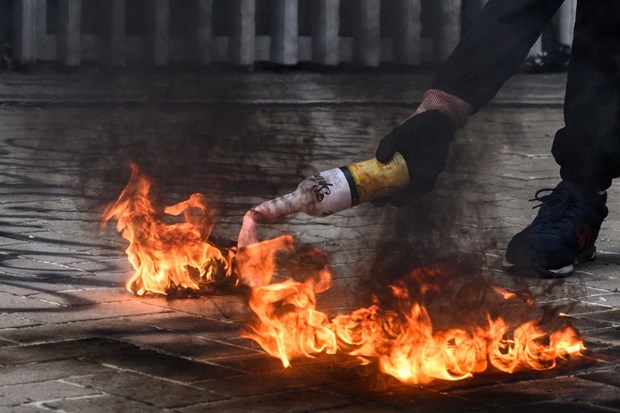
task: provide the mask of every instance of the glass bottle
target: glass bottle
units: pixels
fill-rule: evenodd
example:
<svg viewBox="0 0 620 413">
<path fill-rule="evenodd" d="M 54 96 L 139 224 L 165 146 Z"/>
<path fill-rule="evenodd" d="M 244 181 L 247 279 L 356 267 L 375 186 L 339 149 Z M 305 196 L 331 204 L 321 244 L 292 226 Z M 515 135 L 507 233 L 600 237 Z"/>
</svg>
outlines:
<svg viewBox="0 0 620 413">
<path fill-rule="evenodd" d="M 346 166 L 315 173 L 303 179 L 294 192 L 282 196 L 259 204 L 253 209 L 264 219 L 269 220 L 300 212 L 316 217 L 329 215 L 370 200 L 389 195 L 409 185 L 409 178 L 406 164 L 401 154 L 397 153 L 391 161 L 385 164 L 381 163 L 374 158 Z"/>
<path fill-rule="evenodd" d="M 406 188 L 409 184 L 409 176 L 405 160 L 401 154 L 397 152 L 390 162 L 383 164 L 374 158 L 345 166 L 315 173 L 303 179 L 294 192 L 282 196 L 262 203 L 251 209 L 245 216 L 239 239 L 239 247 L 256 242 L 255 228 L 257 222 L 265 222 L 296 213 L 303 212 L 314 217 L 327 216 L 359 204 L 378 198 L 388 196 L 401 189 Z"/>
</svg>

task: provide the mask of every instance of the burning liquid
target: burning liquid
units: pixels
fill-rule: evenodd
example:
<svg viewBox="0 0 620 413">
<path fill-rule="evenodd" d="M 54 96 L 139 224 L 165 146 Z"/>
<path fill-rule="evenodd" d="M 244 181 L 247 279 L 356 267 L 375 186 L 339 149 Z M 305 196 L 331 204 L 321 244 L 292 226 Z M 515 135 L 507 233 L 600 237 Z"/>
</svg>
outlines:
<svg viewBox="0 0 620 413">
<path fill-rule="evenodd" d="M 291 359 L 301 356 L 311 356 L 319 353 L 334 354 L 339 352 L 361 357 L 377 359 L 381 370 L 405 383 L 427 383 L 434 380 L 461 380 L 483 371 L 491 365 L 497 369 L 509 373 L 524 369 L 546 370 L 555 367 L 558 361 L 580 354 L 584 347 L 577 331 L 568 324 L 568 320 L 552 312 L 523 321 L 523 313 L 534 313 L 533 300 L 528 296 L 521 296 L 493 286 L 485 285 L 476 286 L 476 293 L 487 298 L 476 308 L 454 308 L 456 304 L 451 295 L 443 297 L 456 320 L 451 320 L 452 326 L 439 328 L 433 325 L 427 302 L 435 303 L 443 292 L 439 286 L 450 282 L 449 276 L 441 267 L 416 269 L 409 276 L 390 285 L 391 296 L 389 308 L 379 303 L 328 319 L 327 314 L 316 309 L 316 295 L 331 285 L 331 277 L 327 267 L 323 269 L 319 278 L 310 278 L 302 282 L 289 280 L 279 283 L 263 285 L 252 290 L 250 305 L 256 317 L 245 337 L 253 339 L 270 354 L 281 359 L 283 366 L 288 367 Z M 490 315 L 484 307 L 492 301 L 496 314 Z M 514 313 L 514 307 L 520 308 L 518 319 L 511 320 L 510 310 Z M 468 294 L 472 288 L 466 285 L 460 288 L 460 293 Z M 263 280 L 270 278 L 264 274 L 257 274 Z"/>
<path fill-rule="evenodd" d="M 341 167 L 319 172 L 305 178 L 298 186 L 294 192 L 264 202 L 251 209 L 245 214 L 238 238 L 238 247 L 242 247 L 258 242 L 257 223 L 267 222 L 293 214 L 302 212 L 315 217 L 327 216 L 367 201 L 388 196 L 409 185 L 409 176 L 406 163 L 401 154 L 397 152 L 389 163 L 383 164 L 374 158 Z"/>
<path fill-rule="evenodd" d="M 138 295 L 143 295 L 148 291 L 156 293 L 165 294 L 172 289 L 181 288 L 193 290 L 202 290 L 219 278 L 231 277 L 234 254 L 233 250 L 219 249 L 208 241 L 214 226 L 213 211 L 202 194 L 193 194 L 187 200 L 161 210 L 152 203 L 152 181 L 138 170 L 137 165 L 131 164 L 132 175 L 129 182 L 116 201 L 105 209 L 103 215 L 104 223 L 114 218 L 117 222 L 116 228 L 129 243 L 126 252 L 130 262 L 136 271 L 126 285 L 128 290 Z M 167 222 L 174 217 L 183 217 L 175 222 Z"/>
<path fill-rule="evenodd" d="M 151 202 L 151 181 L 133 165 L 130 181 L 117 200 L 104 211 L 104 221 L 117 220 L 116 228 L 129 243 L 126 252 L 136 272 L 127 284 L 127 289 L 140 296 L 148 291 L 163 294 L 176 287 L 199 291 L 218 277 L 234 280 L 233 261 L 243 283 L 251 287 L 250 306 L 254 314 L 243 336 L 255 341 L 268 353 L 280 359 L 284 367 L 289 367 L 294 358 L 339 353 L 377 360 L 381 370 L 405 383 L 425 383 L 435 380 L 461 380 L 492 367 L 508 373 L 523 369 L 545 370 L 555 367 L 558 362 L 580 354 L 585 347 L 576 330 L 570 326 L 568 319 L 551 310 L 540 315 L 530 294 L 509 291 L 486 283 L 475 284 L 470 280 L 460 285 L 447 269 L 441 266 L 414 269 L 407 277 L 393 282 L 387 289 L 389 298 L 375 299 L 372 305 L 330 318 L 328 314 L 317 309 L 317 295 L 331 288 L 332 278 L 325 256 L 317 249 L 296 247 L 290 235 L 249 245 L 239 250 L 218 248 L 207 240 L 214 227 L 213 212 L 202 195 L 194 194 L 187 200 L 161 210 Z M 285 281 L 273 282 L 275 277 L 285 277 Z"/>
</svg>

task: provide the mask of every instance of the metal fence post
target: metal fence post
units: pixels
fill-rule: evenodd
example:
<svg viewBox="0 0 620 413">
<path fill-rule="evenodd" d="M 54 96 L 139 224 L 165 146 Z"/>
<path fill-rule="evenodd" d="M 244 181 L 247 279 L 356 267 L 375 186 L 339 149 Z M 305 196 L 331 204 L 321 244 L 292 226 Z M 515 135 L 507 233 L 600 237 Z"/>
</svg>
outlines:
<svg viewBox="0 0 620 413">
<path fill-rule="evenodd" d="M 170 59 L 170 0 L 151 0 L 149 6 L 148 16 L 149 14 L 147 41 L 147 46 L 148 56 L 153 64 L 157 66 L 164 66 L 168 64 Z"/>
<path fill-rule="evenodd" d="M 270 56 L 272 62 L 285 65 L 295 65 L 298 61 L 298 0 L 273 0 L 272 20 L 271 43 Z"/>
<path fill-rule="evenodd" d="M 358 0 L 357 23 L 357 27 L 354 40 L 354 58 L 356 63 L 366 66 L 375 67 L 380 64 L 381 51 L 380 46 L 381 41 L 380 36 L 380 18 L 381 0 Z"/>
<path fill-rule="evenodd" d="M 421 0 L 397 0 L 398 16 L 397 14 L 396 30 L 393 41 L 394 45 L 394 61 L 401 64 L 412 65 L 420 64 L 421 58 L 421 24 L 420 20 L 421 4 Z"/>
<path fill-rule="evenodd" d="M 340 0 L 315 0 L 314 4 L 312 28 L 312 62 L 324 65 L 338 65 L 340 61 L 339 45 L 340 45 L 339 39 L 340 19 L 339 15 L 340 5 Z"/>
<path fill-rule="evenodd" d="M 37 59 L 37 48 L 39 29 L 37 16 L 38 14 L 38 7 L 43 0 L 18 0 L 14 2 L 13 19 L 13 29 L 14 49 L 15 59 L 21 64 L 26 65 L 36 63 Z"/>
<path fill-rule="evenodd" d="M 102 55 L 109 65 L 116 66 L 124 66 L 126 62 L 126 49 L 125 45 L 126 41 L 126 0 L 107 0 L 105 5 L 106 9 L 107 19 L 106 32 L 102 41 L 103 47 L 103 51 Z"/>
<path fill-rule="evenodd" d="M 212 26 L 213 4 L 213 0 L 195 0 L 196 18 L 196 25 L 193 29 L 193 47 L 190 48 L 190 55 L 188 60 L 195 60 L 202 64 L 208 65 L 212 63 L 213 53 L 213 30 Z"/>
<path fill-rule="evenodd" d="M 230 39 L 229 44 L 229 59 L 231 63 L 243 66 L 248 66 L 254 64 L 255 54 L 256 33 L 255 13 L 256 7 L 255 0 L 232 0 L 236 2 L 234 10 L 235 15 L 234 18 L 235 25 L 233 34 Z"/>
<path fill-rule="evenodd" d="M 58 5 L 59 9 L 58 22 L 58 35 L 57 39 L 58 49 L 58 60 L 62 63 L 68 66 L 76 66 L 81 64 L 81 54 L 82 0 L 59 0 Z"/>
</svg>

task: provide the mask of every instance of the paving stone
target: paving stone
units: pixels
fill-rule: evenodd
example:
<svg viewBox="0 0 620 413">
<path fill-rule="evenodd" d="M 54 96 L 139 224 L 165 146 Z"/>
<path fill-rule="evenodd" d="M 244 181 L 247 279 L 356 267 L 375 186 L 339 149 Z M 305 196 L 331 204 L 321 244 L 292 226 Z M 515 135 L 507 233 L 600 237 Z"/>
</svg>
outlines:
<svg viewBox="0 0 620 413">
<path fill-rule="evenodd" d="M 4 293 L 26 297 L 40 293 L 60 291 L 71 287 L 72 278 L 66 277 L 61 281 L 50 279 L 44 279 L 32 277 L 23 277 L 7 274 L 0 274 L 0 287 Z"/>
<path fill-rule="evenodd" d="M 53 293 L 42 293 L 31 296 L 34 299 L 73 307 L 77 306 L 120 302 L 127 301 L 136 301 L 134 296 L 124 288 L 116 287 L 114 288 L 96 288 L 84 290 L 78 289 L 68 289 L 56 291 Z"/>
<path fill-rule="evenodd" d="M 620 309 L 610 309 L 606 311 L 595 312 L 584 314 L 583 317 L 595 320 L 599 320 L 610 321 L 616 325 L 620 325 Z"/>
<path fill-rule="evenodd" d="M 35 321 L 26 319 L 21 317 L 16 317 L 4 314 L 0 314 L 0 336 L 3 329 L 19 327 L 33 326 L 41 323 Z"/>
<path fill-rule="evenodd" d="M 603 288 L 608 288 L 610 289 L 617 288 L 618 272 L 619 268 L 616 263 L 611 263 L 601 260 L 600 264 L 595 267 L 589 267 L 589 274 L 596 275 L 601 282 L 599 286 Z"/>
<path fill-rule="evenodd" d="M 44 324 L 33 327 L 29 327 L 14 329 L 0 330 L 0 338 L 20 343 L 27 344 L 58 340 L 60 338 L 67 340 L 85 339 L 95 337 L 112 337 L 119 334 L 130 332 L 140 332 L 151 331 L 155 328 L 139 324 L 120 318 L 110 318 L 112 319 L 94 320 L 90 320 L 53 324 Z"/>
<path fill-rule="evenodd" d="M 587 351 L 586 355 L 584 357 L 585 359 L 590 360 L 597 366 L 603 366 L 609 362 L 608 357 L 605 353 L 606 349 L 607 350 L 613 347 L 606 343 L 594 343 L 594 345 L 591 344 Z"/>
<path fill-rule="evenodd" d="M 618 344 L 620 341 L 620 326 L 616 325 L 610 326 L 603 326 L 599 328 L 589 330 L 585 336 L 586 340 L 599 341 L 612 344 Z"/>
<path fill-rule="evenodd" d="M 201 361 L 206 361 L 233 354 L 240 354 L 249 353 L 250 350 L 207 338 L 170 331 L 150 331 L 152 332 L 129 333 L 125 333 L 118 336 L 118 338 L 124 341 L 129 342 L 141 347 L 156 349 Z"/>
<path fill-rule="evenodd" d="M 27 309 L 15 312 L 20 316 L 45 323 L 64 323 L 72 321 L 114 318 L 133 315 L 153 313 L 165 311 L 163 308 L 141 303 L 133 301 L 124 301 L 122 302 L 100 303 L 86 305 L 67 307 L 58 307 L 44 311 Z"/>
<path fill-rule="evenodd" d="M 613 386 L 618 390 L 608 399 L 596 401 L 599 405 L 620 410 L 620 369 L 616 367 L 615 369 L 609 370 L 600 370 L 595 372 L 583 374 L 578 376 L 579 378 L 593 381 Z"/>
<path fill-rule="evenodd" d="M 243 413 L 247 412 L 276 413 L 287 413 L 317 411 L 343 406 L 349 406 L 353 404 L 353 400 L 322 392 L 309 390 L 279 392 L 275 394 L 225 400 L 221 401 L 206 403 L 179 409 L 179 413 L 206 412 L 227 412 L 232 413 L 236 412 Z"/>
<path fill-rule="evenodd" d="M 232 322 L 242 322 L 247 320 L 249 314 L 248 306 L 241 297 L 235 296 L 230 296 L 222 297 L 212 296 L 196 299 L 180 299 L 168 300 L 164 297 L 158 296 L 144 296 L 144 302 L 154 306 L 177 310 L 182 312 L 215 319 Z"/>
<path fill-rule="evenodd" d="M 601 400 L 597 402 L 597 406 L 599 406 L 613 409 L 617 411 L 620 410 L 620 395 L 616 394 L 613 394 L 609 397 L 604 400 Z"/>
<path fill-rule="evenodd" d="M 614 291 L 619 282 L 619 278 L 612 278 L 609 276 L 605 276 L 601 275 L 599 276 L 588 274 L 587 279 L 587 283 L 591 286 L 595 288 L 601 288 L 606 289 L 610 291 Z"/>
<path fill-rule="evenodd" d="M 112 353 L 100 354 L 87 359 L 91 361 L 113 366 L 117 368 L 185 383 L 191 383 L 203 380 L 217 378 L 219 381 L 226 377 L 239 374 L 241 372 L 209 363 L 202 363 L 183 358 L 161 353 L 147 349 L 140 349 L 134 346 L 126 345 L 133 347 Z"/>
<path fill-rule="evenodd" d="M 170 408 L 190 405 L 205 402 L 224 399 L 224 397 L 196 387 L 176 383 L 145 375 L 122 371 L 116 371 L 111 373 L 97 374 L 66 379 L 67 382 L 73 383 L 111 395 L 122 397 L 154 405 L 163 408 Z"/>
<path fill-rule="evenodd" d="M 217 339 L 233 338 L 238 337 L 242 325 L 235 323 L 231 323 L 207 318 L 196 315 L 191 315 L 178 312 L 167 312 L 165 313 L 150 314 L 127 317 L 127 319 L 134 322 L 172 331 L 182 333 Z"/>
<path fill-rule="evenodd" d="M 30 259 L 13 259 L 9 260 L 5 259 L 0 266 L 0 272 L 3 274 L 8 274 L 13 276 L 32 277 L 37 277 L 43 279 L 57 278 L 57 279 L 69 277 L 75 275 L 79 275 L 80 272 L 65 265 L 46 262 L 42 262 Z"/>
<path fill-rule="evenodd" d="M 322 364 L 316 365 L 310 363 L 306 366 L 300 366 L 296 368 L 280 368 L 279 370 L 229 377 L 217 380 L 200 381 L 200 385 L 214 392 L 232 397 L 242 397 L 253 396 L 283 391 L 310 388 L 318 386 L 331 385 L 361 379 L 358 371 L 354 368 L 344 368 L 340 365 L 326 365 Z M 254 371 L 251 367 L 249 371 Z"/>
<path fill-rule="evenodd" d="M 279 371 L 283 368 L 280 360 L 265 353 L 261 353 L 257 354 L 249 354 L 237 355 L 225 357 L 221 357 L 214 360 L 217 364 L 246 372 L 252 374 L 275 371 Z"/>
<path fill-rule="evenodd" d="M 66 380 L 74 376 L 79 376 L 87 374 L 92 374 L 109 372 L 110 369 L 100 365 L 80 360 L 72 359 L 64 360 L 45 362 L 36 362 L 3 367 L 0 367 L 0 386 L 4 386 L 62 379 Z"/>
<path fill-rule="evenodd" d="M 64 247 L 47 243 L 34 242 L 22 244 L 17 248 L 6 248 L 5 251 L 11 253 L 16 254 L 17 258 L 10 260 L 4 260 L 4 265 L 8 267 L 21 267 L 24 262 L 28 260 L 38 262 L 42 265 L 57 265 L 68 264 L 79 261 L 82 261 L 89 257 L 87 254 Z"/>
<path fill-rule="evenodd" d="M 571 401 L 565 402 L 546 402 L 534 403 L 523 406 L 513 407 L 509 407 L 499 410 L 496 408 L 480 410 L 480 412 L 496 412 L 517 413 L 525 411 L 533 413 L 610 413 L 614 411 L 602 406 L 594 406 L 586 403 L 582 403 Z"/>
<path fill-rule="evenodd" d="M 620 346 L 616 345 L 610 345 L 597 349 L 592 352 L 592 357 L 596 359 L 604 361 L 610 363 L 616 364 L 619 359 L 620 361 Z"/>
<path fill-rule="evenodd" d="M 25 257 L 18 256 L 14 258 L 2 260 L 2 270 L 12 274 L 25 275 L 54 274 L 54 276 L 70 275 L 71 269 L 65 264 L 74 261 L 72 260 L 67 260 L 64 264 L 61 262 L 56 262 L 55 257 L 47 260 L 45 258 Z M 14 253 L 19 254 L 19 252 Z"/>
<path fill-rule="evenodd" d="M 5 346 L 11 346 L 17 344 L 19 344 L 15 342 L 7 339 L 5 339 L 0 337 L 0 347 Z"/>
<path fill-rule="evenodd" d="M 134 413 L 157 413 L 162 412 L 162 408 L 152 405 L 138 402 L 130 399 L 107 395 L 97 395 L 77 398 L 67 398 L 59 400 L 49 401 L 42 403 L 46 410 L 70 412 L 107 413 L 131 412 Z"/>
<path fill-rule="evenodd" d="M 449 413 L 453 412 L 477 410 L 485 406 L 481 401 L 464 399 L 429 390 L 419 386 L 407 386 L 398 383 L 394 380 L 378 376 L 350 383 L 337 385 L 331 385 L 325 388 L 329 392 L 367 402 L 401 410 L 416 412 L 440 411 Z"/>
<path fill-rule="evenodd" d="M 124 288 L 127 277 L 119 274 L 109 273 L 105 273 L 105 276 L 81 271 L 78 271 L 73 274 L 69 280 L 63 280 L 69 288 L 78 289 L 91 289 L 106 288 L 115 289 Z"/>
<path fill-rule="evenodd" d="M 392 413 L 401 412 L 404 410 L 397 408 L 379 404 L 368 402 L 358 402 L 358 403 L 347 405 L 318 410 L 316 411 L 323 413 L 379 413 L 377 412 L 386 413 Z"/>
<path fill-rule="evenodd" d="M 255 351 L 263 352 L 264 351 L 257 342 L 251 339 L 243 337 L 232 337 L 226 340 L 226 341 L 238 347 L 249 349 Z M 303 358 L 298 358 L 297 360 L 303 360 Z"/>
<path fill-rule="evenodd" d="M 101 394 L 94 390 L 73 385 L 60 381 L 48 381 L 44 382 L 30 383 L 10 386 L 0 386 L 0 406 L 17 406 L 24 403 L 35 401 L 42 401 L 97 394 Z"/>
<path fill-rule="evenodd" d="M 58 304 L 50 303 L 30 298 L 31 297 L 23 297 L 7 294 L 0 292 L 0 312 L 10 313 L 26 317 L 23 313 L 32 313 L 57 310 L 61 308 Z"/>
<path fill-rule="evenodd" d="M 589 382 L 575 377 L 558 377 L 550 379 L 524 381 L 483 388 L 452 392 L 456 396 L 501 408 L 523 406 L 538 402 L 555 400 L 566 402 L 584 402 L 592 404 L 601 401 L 608 400 L 618 394 L 618 388 L 600 383 Z"/>
<path fill-rule="evenodd" d="M 504 372 L 493 371 L 489 369 L 487 371 L 477 374 L 472 377 L 462 380 L 453 381 L 437 380 L 430 383 L 424 384 L 424 388 L 434 391 L 448 394 L 453 391 L 458 390 L 473 389 L 481 387 L 496 385 L 496 384 L 504 382 L 508 380 Z"/>
<path fill-rule="evenodd" d="M 607 306 L 603 306 L 596 304 L 591 303 L 587 303 L 579 301 L 575 304 L 571 304 L 567 312 L 566 313 L 570 316 L 574 317 L 587 318 L 594 320 L 606 320 L 606 313 L 615 310 Z"/>
<path fill-rule="evenodd" d="M 588 318 L 571 317 L 570 319 L 571 325 L 579 331 L 582 335 L 584 340 L 587 342 L 589 336 L 589 332 L 593 330 L 598 330 L 602 329 L 613 328 L 614 324 L 607 321 L 586 319 Z"/>
<path fill-rule="evenodd" d="M 114 258 L 105 258 L 110 254 L 107 250 L 103 250 L 97 255 L 97 251 L 91 251 L 90 253 L 94 257 L 90 260 L 80 260 L 67 264 L 67 267 L 79 270 L 80 271 L 97 275 L 102 273 L 109 274 L 119 273 L 123 275 L 123 280 L 129 279 L 135 270 L 128 261 L 126 256 L 118 257 L 114 254 Z"/>
<path fill-rule="evenodd" d="M 591 357 L 588 349 L 584 355 L 571 357 L 569 360 L 557 360 L 557 364 L 554 368 L 545 370 L 520 369 L 512 373 L 507 373 L 490 366 L 486 371 L 479 374 L 478 380 L 482 381 L 487 380 L 489 385 L 493 382 L 496 384 L 509 384 L 515 382 L 551 379 L 569 376 L 582 371 L 586 371 L 604 365 L 599 358 Z M 456 384 L 455 389 L 459 388 L 458 382 Z M 486 387 L 484 385 L 474 387 Z"/>
<path fill-rule="evenodd" d="M 0 413 L 41 413 L 45 410 L 44 409 L 38 408 L 36 404 L 28 404 L 24 405 L 7 407 L 0 407 Z"/>
<path fill-rule="evenodd" d="M 45 361 L 50 361 L 66 359 L 72 359 L 89 356 L 93 357 L 104 356 L 108 354 L 115 354 L 133 347 L 128 344 L 102 338 L 89 338 L 91 339 L 62 341 L 47 343 L 13 346 L 7 346 L 0 348 L 0 364 L 9 365 L 13 365 Z"/>
<path fill-rule="evenodd" d="M 595 303 L 603 306 L 607 306 L 611 308 L 616 307 L 620 307 L 620 292 L 616 292 L 618 293 L 614 293 L 602 294 L 593 296 L 583 299 L 583 302 L 590 303 Z M 620 323 L 620 317 L 616 320 Z"/>
</svg>

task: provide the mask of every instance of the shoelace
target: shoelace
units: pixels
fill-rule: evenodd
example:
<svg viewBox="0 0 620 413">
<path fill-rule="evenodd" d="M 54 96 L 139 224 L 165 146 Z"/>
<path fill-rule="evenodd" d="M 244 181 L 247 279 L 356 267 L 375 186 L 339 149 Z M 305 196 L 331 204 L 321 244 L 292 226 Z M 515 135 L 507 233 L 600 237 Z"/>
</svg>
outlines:
<svg viewBox="0 0 620 413">
<path fill-rule="evenodd" d="M 569 192 L 565 190 L 555 190 L 552 188 L 544 188 L 538 190 L 535 194 L 534 198 L 529 200 L 531 202 L 537 201 L 541 203 L 536 205 L 531 209 L 541 208 L 540 215 L 543 215 L 552 222 L 560 220 L 571 203 L 571 196 Z M 549 194 L 540 196 L 545 192 L 550 192 Z"/>
<path fill-rule="evenodd" d="M 567 190 L 559 189 L 544 188 L 536 191 L 534 198 L 529 201 L 537 201 L 541 203 L 534 206 L 533 209 L 540 208 L 539 214 L 532 224 L 542 229 L 549 226 L 556 228 L 561 227 L 570 231 L 576 224 L 580 224 L 592 209 L 586 202 L 575 202 L 574 198 Z M 546 192 L 550 192 L 549 194 L 540 196 Z"/>
</svg>

